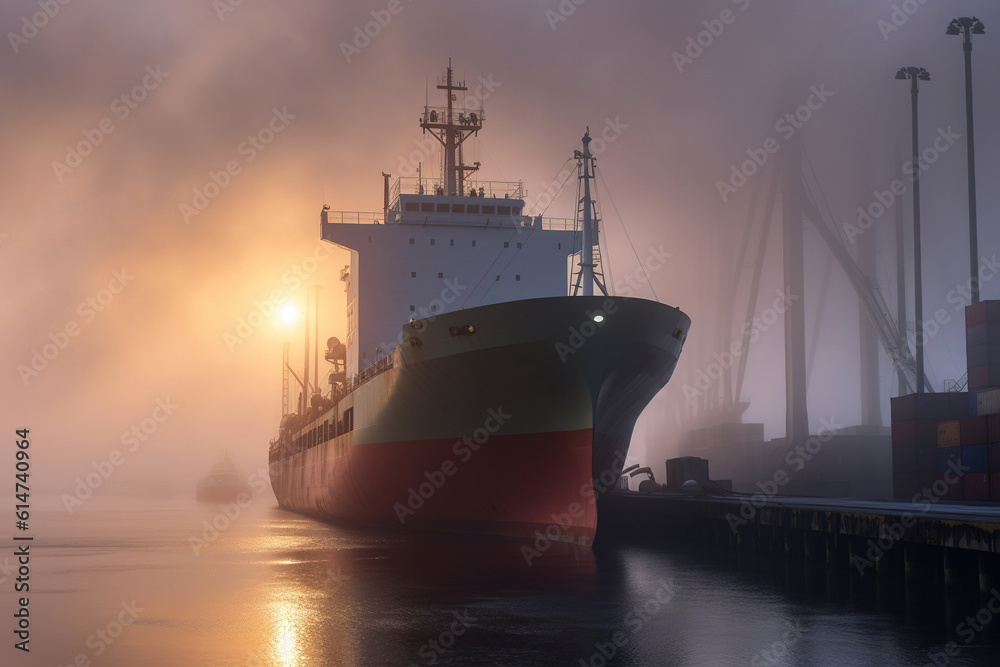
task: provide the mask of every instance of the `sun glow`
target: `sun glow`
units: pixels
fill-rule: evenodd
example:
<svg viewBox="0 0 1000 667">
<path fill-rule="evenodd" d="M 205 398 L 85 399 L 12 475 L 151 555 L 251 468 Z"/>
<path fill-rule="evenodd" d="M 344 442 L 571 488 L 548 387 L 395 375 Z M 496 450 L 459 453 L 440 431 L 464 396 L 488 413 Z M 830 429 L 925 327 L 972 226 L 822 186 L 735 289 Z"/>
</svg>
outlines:
<svg viewBox="0 0 1000 667">
<path fill-rule="evenodd" d="M 296 323 L 299 318 L 301 309 L 295 305 L 290 303 L 282 306 L 279 311 L 279 318 L 282 323 L 288 325 Z"/>
</svg>

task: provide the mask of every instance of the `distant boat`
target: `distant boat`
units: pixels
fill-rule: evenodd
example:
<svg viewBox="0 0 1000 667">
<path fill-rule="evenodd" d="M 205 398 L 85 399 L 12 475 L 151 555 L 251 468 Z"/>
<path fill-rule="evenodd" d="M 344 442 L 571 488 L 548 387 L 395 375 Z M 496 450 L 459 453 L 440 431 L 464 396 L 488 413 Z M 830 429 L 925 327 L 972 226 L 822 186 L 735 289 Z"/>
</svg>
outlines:
<svg viewBox="0 0 1000 667">
<path fill-rule="evenodd" d="M 223 456 L 222 460 L 213 465 L 208 475 L 198 481 L 197 485 L 196 498 L 200 501 L 212 502 L 235 501 L 240 494 L 250 495 L 251 489 L 245 480 L 241 478 L 227 451 Z"/>
</svg>

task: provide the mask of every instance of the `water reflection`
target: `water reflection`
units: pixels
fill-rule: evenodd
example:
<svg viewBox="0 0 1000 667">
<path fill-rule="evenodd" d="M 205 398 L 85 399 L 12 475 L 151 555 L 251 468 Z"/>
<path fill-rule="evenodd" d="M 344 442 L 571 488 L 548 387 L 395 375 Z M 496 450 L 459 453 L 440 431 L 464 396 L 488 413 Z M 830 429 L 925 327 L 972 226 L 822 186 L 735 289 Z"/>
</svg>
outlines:
<svg viewBox="0 0 1000 667">
<path fill-rule="evenodd" d="M 59 505 L 48 517 L 42 514 L 32 583 L 38 582 L 37 636 L 46 640 L 31 651 L 38 664 L 68 664 L 80 653 L 94 660 L 86 638 L 113 619 L 122 602 L 135 599 L 144 612 L 99 658 L 100 664 L 153 667 L 182 664 L 245 667 L 316 665 L 601 665 L 728 665 L 758 663 L 784 665 L 925 664 L 950 641 L 961 641 L 959 625 L 983 606 L 975 589 L 946 590 L 943 582 L 915 585 L 871 575 L 860 577 L 818 565 L 699 547 L 598 544 L 594 550 L 559 543 L 528 559 L 519 540 L 364 530 L 329 525 L 256 503 L 195 555 L 188 538 L 201 532 L 206 510 L 181 501 L 149 503 L 96 501 L 70 517 Z M 999 619 L 983 628 L 950 664 L 993 665 L 1000 646 Z"/>
</svg>

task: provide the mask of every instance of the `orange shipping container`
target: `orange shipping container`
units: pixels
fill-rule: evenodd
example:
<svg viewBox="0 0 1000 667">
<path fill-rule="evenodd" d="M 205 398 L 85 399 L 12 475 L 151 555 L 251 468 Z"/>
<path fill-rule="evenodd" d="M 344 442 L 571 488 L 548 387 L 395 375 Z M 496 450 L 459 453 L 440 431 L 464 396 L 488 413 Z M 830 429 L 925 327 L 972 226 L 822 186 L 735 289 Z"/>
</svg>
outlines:
<svg viewBox="0 0 1000 667">
<path fill-rule="evenodd" d="M 939 422 L 937 430 L 937 443 L 938 447 L 955 447 L 960 445 L 960 421 L 956 420 L 955 421 Z"/>
</svg>

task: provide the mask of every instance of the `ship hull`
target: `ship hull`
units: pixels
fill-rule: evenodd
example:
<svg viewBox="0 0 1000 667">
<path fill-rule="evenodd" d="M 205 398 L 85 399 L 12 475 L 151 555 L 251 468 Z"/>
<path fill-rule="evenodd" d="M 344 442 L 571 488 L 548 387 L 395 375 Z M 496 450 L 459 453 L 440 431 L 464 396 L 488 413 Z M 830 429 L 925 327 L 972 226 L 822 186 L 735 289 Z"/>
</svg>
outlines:
<svg viewBox="0 0 1000 667">
<path fill-rule="evenodd" d="M 691 321 L 680 310 L 647 300 L 615 297 L 557 297 L 504 303 L 447 313 L 403 326 L 404 338 L 385 370 L 357 387 L 328 410 L 315 410 L 299 430 L 282 434 L 271 453 L 271 483 L 281 507 L 324 519 L 409 528 L 467 531 L 531 537 L 538 531 L 552 538 L 588 543 L 597 529 L 597 499 L 617 484 L 637 416 L 671 375 Z M 348 412 L 351 429 L 337 436 L 328 426 L 344 420 Z"/>
</svg>

